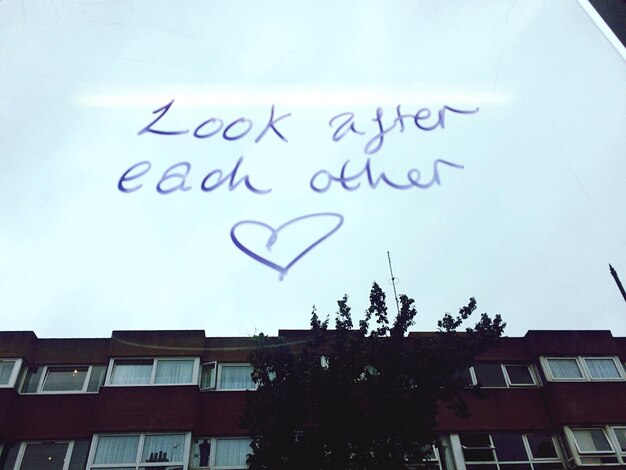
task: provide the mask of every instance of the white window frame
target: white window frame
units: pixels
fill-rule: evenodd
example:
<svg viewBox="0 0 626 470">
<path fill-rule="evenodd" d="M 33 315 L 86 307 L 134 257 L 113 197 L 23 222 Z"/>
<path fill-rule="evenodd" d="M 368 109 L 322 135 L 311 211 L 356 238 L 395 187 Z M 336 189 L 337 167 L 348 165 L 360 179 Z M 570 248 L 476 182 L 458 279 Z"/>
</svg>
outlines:
<svg viewBox="0 0 626 470">
<path fill-rule="evenodd" d="M 421 463 L 406 463 L 406 470 L 419 470 L 423 469 L 425 464 L 435 465 L 437 469 L 441 470 L 443 468 L 440 453 L 436 445 L 432 445 L 433 458 L 427 458 Z"/>
<path fill-rule="evenodd" d="M 617 382 L 626 380 L 626 375 L 619 359 L 615 356 L 541 356 L 540 360 L 545 376 L 548 381 L 559 382 L 587 382 L 591 381 L 598 382 Z M 592 377 L 586 363 L 586 359 L 611 359 L 615 365 L 617 372 L 618 370 L 619 377 L 611 378 L 596 378 Z M 575 360 L 582 375 L 582 378 L 556 378 L 553 374 L 548 360 L 562 360 L 564 359 Z"/>
<path fill-rule="evenodd" d="M 55 365 L 39 366 L 35 365 L 27 367 L 21 381 L 19 393 L 24 395 L 45 394 L 71 394 L 98 393 L 98 391 L 91 392 L 87 391 L 94 366 L 105 366 L 102 364 L 97 364 L 95 365 Z M 43 388 L 50 369 L 63 368 L 84 368 L 87 367 L 87 372 L 84 381 L 83 386 L 81 390 L 44 391 Z M 25 381 L 30 367 L 41 367 L 43 370 L 38 382 L 36 391 L 32 392 L 22 392 L 21 389 Z"/>
<path fill-rule="evenodd" d="M 528 464 L 534 469 L 534 464 L 555 463 L 562 464 L 565 469 L 567 466 L 566 460 L 561 450 L 556 436 L 548 432 L 540 432 L 512 433 L 510 434 L 520 435 L 527 455 L 527 460 L 523 461 L 519 461 L 499 460 L 497 453 L 497 449 L 494 444 L 492 435 L 499 433 L 498 431 L 492 432 L 474 431 L 470 431 L 469 434 L 486 434 L 489 438 L 490 445 L 486 447 L 472 447 L 475 449 L 491 449 L 493 454 L 494 460 L 490 461 L 474 461 L 466 462 L 463 451 L 464 447 L 461 443 L 459 434 L 451 434 L 450 439 L 453 454 L 457 468 L 467 469 L 466 465 L 493 465 L 500 469 L 500 465 L 519 464 Z M 528 438 L 529 435 L 534 435 L 537 434 L 549 434 L 557 456 L 553 458 L 537 458 L 533 456 Z"/>
<path fill-rule="evenodd" d="M 538 375 L 535 370 L 534 365 L 530 364 L 501 363 L 507 387 L 512 388 L 528 388 L 537 387 L 541 384 L 538 379 Z M 509 376 L 506 366 L 526 366 L 530 374 L 533 384 L 513 384 Z"/>
<path fill-rule="evenodd" d="M 603 356 L 599 357 L 589 356 L 583 356 L 581 357 L 584 369 L 587 373 L 590 381 L 622 381 L 626 379 L 626 376 L 622 367 L 621 363 L 617 357 L 613 356 Z M 589 359 L 612 359 L 618 373 L 619 377 L 611 378 L 596 378 L 592 377 L 591 372 L 588 367 L 586 361 Z"/>
<path fill-rule="evenodd" d="M 525 363 L 521 364 L 509 363 L 499 363 L 505 382 L 505 386 L 482 386 L 481 389 L 496 389 L 519 388 L 534 388 L 540 385 L 538 378 L 533 366 Z M 530 373 L 533 383 L 534 384 L 512 384 L 511 380 L 506 369 L 506 366 L 526 366 Z M 477 375 L 473 365 L 469 367 L 470 377 L 473 385 L 477 385 L 478 383 Z M 496 365 L 496 363 L 492 363 L 490 364 Z"/>
<path fill-rule="evenodd" d="M 9 362 L 14 361 L 13 368 L 11 373 L 9 377 L 9 380 L 7 384 L 0 384 L 0 388 L 14 388 L 17 382 L 21 368 L 22 368 L 23 360 L 20 358 L 0 358 L 0 362 Z"/>
<path fill-rule="evenodd" d="M 617 425 L 615 426 L 611 426 L 609 427 L 611 436 L 614 440 L 615 447 L 617 452 L 622 458 L 622 460 L 626 462 L 626 449 L 622 450 L 618 439 L 616 429 L 622 429 L 626 430 L 626 425 Z"/>
<path fill-rule="evenodd" d="M 248 362 L 224 362 L 210 361 L 202 364 L 202 366 L 213 366 L 215 371 L 211 382 L 211 386 L 200 389 L 203 391 L 253 391 L 258 388 L 257 384 L 252 381 L 252 388 L 220 388 L 220 383 L 222 375 L 222 369 L 225 367 L 252 367 L 252 364 Z M 200 387 L 202 385 L 198 382 Z"/>
<path fill-rule="evenodd" d="M 565 437 L 575 463 L 580 466 L 614 466 L 626 464 L 626 452 L 621 451 L 614 428 L 626 428 L 626 425 L 600 426 L 566 426 L 564 429 Z M 601 430 L 606 438 L 612 451 L 581 451 L 577 441 L 574 435 L 574 430 Z M 617 462 L 609 463 L 598 463 L 594 462 L 586 463 L 582 460 L 585 458 L 595 458 L 607 457 L 615 457 Z"/>
<path fill-rule="evenodd" d="M 215 462 L 216 458 L 217 441 L 222 440 L 248 440 L 252 444 L 252 439 L 248 437 L 212 437 L 214 438 L 198 436 L 200 437 L 194 437 L 194 439 L 206 439 L 210 441 L 210 445 L 209 466 L 195 467 L 191 465 L 191 453 L 189 457 L 190 464 L 189 469 L 193 470 L 244 470 L 248 468 L 247 465 L 241 466 L 216 466 Z M 249 454 L 253 453 L 251 447 Z"/>
<path fill-rule="evenodd" d="M 201 364 L 199 376 L 199 386 L 201 391 L 212 391 L 216 390 L 217 386 L 217 377 L 218 365 L 217 361 L 206 362 Z M 202 377 L 202 372 L 205 366 L 212 366 L 213 370 L 212 379 L 208 387 L 203 388 L 201 383 Z"/>
<path fill-rule="evenodd" d="M 74 445 L 74 440 L 43 440 L 41 441 L 22 441 L 12 470 L 19 470 L 21 466 L 26 450 L 27 445 L 31 444 L 68 444 L 65 457 L 64 462 L 62 469 L 67 470 L 69 467 Z"/>
<path fill-rule="evenodd" d="M 137 470 L 142 467 L 159 469 L 168 466 L 182 466 L 184 470 L 189 470 L 191 439 L 191 432 L 181 432 L 171 431 L 173 432 L 115 433 L 102 433 L 94 434 L 88 456 L 86 470 L 94 470 L 116 468 L 133 468 L 133 470 Z M 139 438 L 135 461 L 134 463 L 119 463 L 93 464 L 98 443 L 99 437 L 123 437 L 126 436 L 138 436 Z M 141 462 L 146 435 L 147 436 L 157 436 L 160 435 L 184 435 L 183 451 L 182 460 L 179 462 Z"/>
<path fill-rule="evenodd" d="M 145 357 L 127 358 L 117 357 L 110 359 L 105 379 L 104 386 L 109 387 L 134 387 L 157 386 L 174 386 L 197 385 L 199 378 L 199 357 Z M 111 383 L 113 376 L 114 368 L 117 361 L 122 362 L 128 361 L 132 363 L 133 361 L 140 362 L 146 362 L 152 360 L 152 367 L 150 379 L 148 383 L 134 384 L 117 384 Z M 158 361 L 193 361 L 192 377 L 189 382 L 179 383 L 155 383 Z"/>
</svg>

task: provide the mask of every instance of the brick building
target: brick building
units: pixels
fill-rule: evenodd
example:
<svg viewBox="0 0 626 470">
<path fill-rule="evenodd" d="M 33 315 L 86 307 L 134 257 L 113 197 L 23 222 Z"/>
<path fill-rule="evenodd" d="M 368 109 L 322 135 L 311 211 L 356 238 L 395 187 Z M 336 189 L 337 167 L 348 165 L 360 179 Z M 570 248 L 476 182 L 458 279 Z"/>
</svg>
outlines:
<svg viewBox="0 0 626 470">
<path fill-rule="evenodd" d="M 211 338 L 201 331 L 115 331 L 109 339 L 40 339 L 32 332 L 0 332 L 0 470 L 150 470 L 243 469 L 250 440 L 238 424 L 241 407 L 254 386 L 246 360 L 254 342 L 252 338 Z M 626 467 L 626 338 L 614 338 L 609 331 L 529 331 L 523 338 L 505 337 L 497 347 L 480 356 L 467 372 L 467 380 L 485 387 L 486 399 L 467 397 L 472 417 L 464 420 L 442 408 L 439 418 L 440 443 L 433 451 L 433 462 L 440 467 L 457 470 L 509 470 Z M 288 341 L 303 337 L 304 331 L 282 330 L 278 333 Z M 418 341 L 421 333 L 410 333 Z"/>
</svg>

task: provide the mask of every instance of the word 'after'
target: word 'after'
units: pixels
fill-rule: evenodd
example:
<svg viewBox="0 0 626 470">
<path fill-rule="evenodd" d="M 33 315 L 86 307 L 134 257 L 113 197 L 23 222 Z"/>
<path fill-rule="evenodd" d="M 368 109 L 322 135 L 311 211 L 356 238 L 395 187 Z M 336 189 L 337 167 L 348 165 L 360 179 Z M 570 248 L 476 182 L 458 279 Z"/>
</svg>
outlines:
<svg viewBox="0 0 626 470">
<path fill-rule="evenodd" d="M 395 117 L 390 126 L 385 128 L 383 121 L 383 108 L 377 107 L 375 117 L 371 119 L 379 130 L 366 143 L 363 150 L 365 154 L 375 154 L 382 148 L 386 135 L 398 126 L 399 132 L 404 132 L 406 119 L 410 125 L 412 123 L 417 129 L 428 132 L 440 128 L 445 130 L 446 120 L 446 113 L 452 113 L 465 115 L 478 113 L 479 108 L 469 109 L 461 109 L 445 105 L 438 110 L 435 115 L 429 108 L 422 108 L 413 114 L 402 112 L 401 105 L 396 105 Z M 366 135 L 361 126 L 355 123 L 355 112 L 349 111 L 335 115 L 330 119 L 329 124 L 331 128 L 337 125 L 332 137 L 333 141 L 337 142 L 343 139 L 349 134 L 355 134 L 362 137 Z M 433 121 L 433 113 L 435 117 Z"/>
</svg>

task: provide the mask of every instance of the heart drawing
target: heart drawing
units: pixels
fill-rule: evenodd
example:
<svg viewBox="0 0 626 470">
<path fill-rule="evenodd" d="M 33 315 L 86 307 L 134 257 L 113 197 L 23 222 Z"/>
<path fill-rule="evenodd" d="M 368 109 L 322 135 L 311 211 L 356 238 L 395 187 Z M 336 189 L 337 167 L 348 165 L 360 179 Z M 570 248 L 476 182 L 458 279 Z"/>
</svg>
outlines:
<svg viewBox="0 0 626 470">
<path fill-rule="evenodd" d="M 288 273 L 289 269 L 305 255 L 337 231 L 343 223 L 344 219 L 342 215 L 337 213 L 314 213 L 294 218 L 275 228 L 270 225 L 260 221 L 248 220 L 240 221 L 233 226 L 230 232 L 230 236 L 234 244 L 243 252 L 255 260 L 279 272 L 279 280 L 283 280 L 284 276 Z M 315 218 L 331 218 L 336 219 L 336 225 L 330 230 L 323 233 L 321 237 L 315 239 L 292 259 L 286 265 L 282 266 L 260 255 L 256 252 L 245 246 L 237 237 L 236 232 L 238 227 L 247 226 L 256 226 L 270 232 L 265 245 L 268 252 L 277 241 L 279 233 L 287 227 L 296 224 L 305 220 Z"/>
</svg>

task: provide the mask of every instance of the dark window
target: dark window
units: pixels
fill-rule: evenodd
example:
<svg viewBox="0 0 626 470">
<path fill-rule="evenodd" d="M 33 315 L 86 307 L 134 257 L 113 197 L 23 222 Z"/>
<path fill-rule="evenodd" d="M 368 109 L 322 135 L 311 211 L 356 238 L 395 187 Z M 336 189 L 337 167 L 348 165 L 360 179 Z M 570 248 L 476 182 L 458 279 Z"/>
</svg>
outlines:
<svg viewBox="0 0 626 470">
<path fill-rule="evenodd" d="M 500 364 L 476 364 L 474 366 L 477 382 L 481 384 L 484 387 L 506 387 L 506 382 Z"/>
<path fill-rule="evenodd" d="M 527 453 L 523 441 L 522 436 L 518 434 L 492 434 L 493 444 L 496 450 L 498 461 L 528 461 Z"/>
<path fill-rule="evenodd" d="M 85 381 L 88 369 L 88 367 L 49 367 L 43 384 L 42 391 L 82 391 Z"/>
<path fill-rule="evenodd" d="M 65 459 L 67 453 L 68 443 L 27 443 L 19 470 L 63 470 Z"/>
<path fill-rule="evenodd" d="M 488 434 L 470 433 L 464 433 L 459 435 L 459 436 L 463 450 L 464 457 L 467 462 L 488 462 L 495 461 L 495 458 L 490 438 Z M 478 468 L 478 466 L 474 466 L 471 468 Z"/>
<path fill-rule="evenodd" d="M 531 452 L 532 456 L 536 459 L 557 458 L 558 456 L 552 439 L 550 435 L 546 434 L 535 434 L 533 435 L 528 435 L 527 437 Z"/>
<path fill-rule="evenodd" d="M 41 376 L 44 368 L 42 367 L 29 367 L 27 371 L 25 379 L 21 389 L 21 393 L 36 393 Z"/>
<path fill-rule="evenodd" d="M 534 385 L 534 380 L 529 368 L 527 365 L 507 365 L 505 366 L 511 385 Z"/>
<path fill-rule="evenodd" d="M 104 384 L 106 373 L 106 366 L 93 366 L 87 389 L 87 392 L 98 392 L 100 387 Z"/>
</svg>

